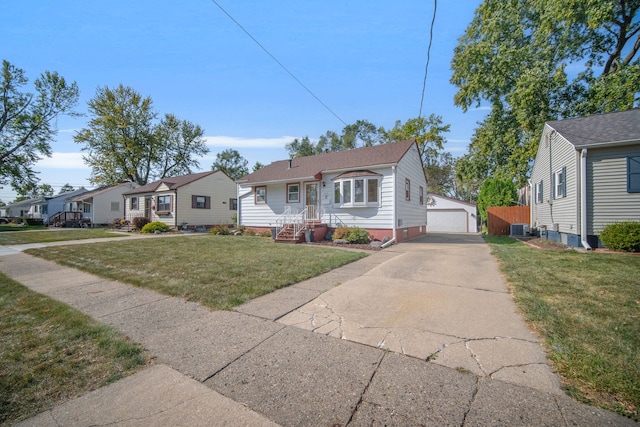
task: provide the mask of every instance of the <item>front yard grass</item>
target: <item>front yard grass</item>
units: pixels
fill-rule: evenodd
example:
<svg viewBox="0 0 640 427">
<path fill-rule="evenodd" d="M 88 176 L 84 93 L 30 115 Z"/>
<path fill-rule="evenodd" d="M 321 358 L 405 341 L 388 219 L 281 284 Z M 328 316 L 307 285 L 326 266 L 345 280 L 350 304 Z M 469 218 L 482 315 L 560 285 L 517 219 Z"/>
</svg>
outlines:
<svg viewBox="0 0 640 427">
<path fill-rule="evenodd" d="M 222 236 L 207 234 L 200 236 L 186 236 L 107 242 L 98 246 L 78 245 L 61 246 L 27 250 L 27 253 L 104 277 L 155 290 L 168 295 L 181 297 L 214 309 L 230 309 L 251 299 L 331 270 L 342 265 L 366 256 L 365 252 L 356 252 L 310 245 L 298 245 L 276 244 L 268 238 L 241 236 Z"/>
<path fill-rule="evenodd" d="M 66 305 L 31 291 L 0 273 L 0 425 L 9 425 L 102 386 L 142 369 L 149 362 L 149 357 L 140 346 L 117 334 L 114 329 L 104 326 Z"/>
<path fill-rule="evenodd" d="M 54 242 L 59 241 L 82 240 L 95 238 L 122 237 L 124 234 L 113 233 L 106 229 L 94 228 L 96 229 L 47 229 L 36 231 L 25 230 L 0 232 L 0 245 L 12 245 L 38 243 Z M 0 230 L 4 227 L 12 227 L 10 226 L 0 226 Z"/>
<path fill-rule="evenodd" d="M 540 250 L 508 238 L 486 237 L 513 292 L 515 300 L 532 326 L 541 336 L 547 349 L 549 358 L 562 378 L 566 391 L 579 400 L 621 413 L 639 421 L 640 395 L 640 256 L 621 254 L 585 253 L 572 250 Z"/>
</svg>

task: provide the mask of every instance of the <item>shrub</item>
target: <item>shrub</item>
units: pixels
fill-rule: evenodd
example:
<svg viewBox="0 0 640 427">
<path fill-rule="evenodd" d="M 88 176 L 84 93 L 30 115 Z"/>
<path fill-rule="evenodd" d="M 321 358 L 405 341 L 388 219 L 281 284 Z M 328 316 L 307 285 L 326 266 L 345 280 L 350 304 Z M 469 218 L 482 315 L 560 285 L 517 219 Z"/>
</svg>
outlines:
<svg viewBox="0 0 640 427">
<path fill-rule="evenodd" d="M 158 221 L 154 222 L 150 222 L 144 225 L 141 230 L 142 233 L 156 233 L 156 231 L 162 232 L 166 232 L 170 231 L 170 227 L 166 224 Z"/>
<path fill-rule="evenodd" d="M 258 236 L 262 237 L 266 237 L 271 238 L 272 236 L 272 234 L 270 230 L 264 230 L 260 232 L 259 231 Z"/>
<path fill-rule="evenodd" d="M 600 237 L 603 243 L 607 248 L 615 251 L 632 252 L 640 252 L 640 222 L 627 221 L 625 222 L 615 223 L 605 226 L 600 235 Z"/>
<path fill-rule="evenodd" d="M 227 235 L 231 234 L 230 230 L 228 225 L 217 225 L 209 229 L 212 234 L 221 235 Z"/>
<path fill-rule="evenodd" d="M 146 217 L 141 216 L 139 217 L 134 217 L 132 220 L 132 225 L 138 230 L 142 230 L 144 226 L 150 222 L 148 218 Z"/>
<path fill-rule="evenodd" d="M 339 227 L 334 231 L 332 239 L 336 240 L 340 239 L 348 241 L 350 243 L 369 243 L 371 239 L 370 238 L 369 234 L 365 229 L 356 227 Z"/>
</svg>

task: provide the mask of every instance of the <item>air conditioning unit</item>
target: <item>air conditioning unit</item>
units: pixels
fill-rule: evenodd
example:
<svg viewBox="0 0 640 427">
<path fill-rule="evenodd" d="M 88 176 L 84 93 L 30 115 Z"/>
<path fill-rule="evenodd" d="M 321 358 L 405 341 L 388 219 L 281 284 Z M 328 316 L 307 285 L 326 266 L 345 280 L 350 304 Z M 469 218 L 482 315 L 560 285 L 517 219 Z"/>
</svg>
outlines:
<svg viewBox="0 0 640 427">
<path fill-rule="evenodd" d="M 510 236 L 525 236 L 529 234 L 529 224 L 511 224 L 510 229 Z"/>
</svg>

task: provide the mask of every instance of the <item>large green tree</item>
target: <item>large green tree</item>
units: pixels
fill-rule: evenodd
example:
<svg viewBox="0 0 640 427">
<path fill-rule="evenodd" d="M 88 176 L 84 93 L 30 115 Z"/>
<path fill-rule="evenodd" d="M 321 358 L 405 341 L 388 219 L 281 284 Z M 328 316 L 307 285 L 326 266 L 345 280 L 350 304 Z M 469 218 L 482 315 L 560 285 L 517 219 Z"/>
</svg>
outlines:
<svg viewBox="0 0 640 427">
<path fill-rule="evenodd" d="M 233 149 L 226 149 L 216 155 L 216 160 L 212 166 L 212 170 L 219 170 L 223 172 L 233 179 L 236 180 L 248 174 L 249 173 L 248 166 L 248 161 L 242 157 L 238 151 Z"/>
<path fill-rule="evenodd" d="M 35 93 L 26 92 L 22 88 L 29 82 L 24 71 L 3 60 L 0 81 L 0 185 L 10 184 L 18 192 L 26 192 L 37 185 L 38 179 L 33 167 L 42 156 L 51 157 L 50 143 L 56 134 L 56 118 L 61 115 L 77 115 L 73 110 L 78 101 L 79 91 L 75 82 L 69 83 L 56 72 L 45 71 L 34 81 Z"/>
<path fill-rule="evenodd" d="M 469 174 L 460 177 L 469 182 L 491 176 L 511 178 L 519 185 L 524 185 L 545 121 L 562 118 L 628 109 L 638 105 L 640 100 L 640 65 L 638 55 L 640 44 L 639 0 L 486 0 L 479 7 L 454 52 L 451 82 L 459 88 L 453 101 L 465 111 L 488 102 L 492 112 L 481 122 L 472 139 L 463 169 Z"/>
<path fill-rule="evenodd" d="M 487 214 L 487 208 L 494 206 L 512 206 L 517 203 L 517 188 L 512 180 L 495 178 L 487 178 L 483 183 L 479 193 L 477 202 L 478 210 L 483 221 L 486 223 L 488 215 Z"/>
<path fill-rule="evenodd" d="M 93 170 L 89 181 L 98 185 L 111 185 L 130 180 L 141 185 L 166 177 L 187 174 L 200 167 L 197 158 L 209 152 L 203 137 L 204 131 L 198 126 L 169 114 L 165 115 L 161 122 L 156 121 L 158 114 L 153 108 L 151 97 L 145 97 L 130 87 L 121 85 L 114 89 L 107 87 L 98 88 L 95 97 L 88 102 L 89 110 L 92 117 L 87 128 L 78 131 L 74 137 L 75 142 L 83 145 L 82 149 L 88 153 L 82 158 Z"/>
</svg>

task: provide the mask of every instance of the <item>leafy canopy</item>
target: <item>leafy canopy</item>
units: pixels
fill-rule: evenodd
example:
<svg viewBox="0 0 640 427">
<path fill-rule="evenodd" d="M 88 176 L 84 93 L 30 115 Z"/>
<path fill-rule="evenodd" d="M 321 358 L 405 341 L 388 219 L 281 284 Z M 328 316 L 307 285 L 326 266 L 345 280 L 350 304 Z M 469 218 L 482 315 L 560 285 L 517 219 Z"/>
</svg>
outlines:
<svg viewBox="0 0 640 427">
<path fill-rule="evenodd" d="M 35 93 L 25 92 L 22 88 L 29 82 L 24 71 L 3 60 L 0 81 L 0 185 L 10 184 L 19 193 L 27 193 L 37 185 L 38 179 L 32 167 L 44 156 L 51 157 L 50 143 L 57 131 L 55 127 L 57 117 L 61 115 L 77 116 L 73 109 L 78 102 L 79 92 L 76 82 L 68 84 L 65 79 L 56 72 L 45 71 L 34 81 Z"/>
<path fill-rule="evenodd" d="M 234 180 L 236 180 L 248 174 L 248 161 L 242 157 L 238 151 L 233 149 L 228 149 L 216 154 L 216 160 L 212 166 L 212 170 L 220 170 Z"/>
<path fill-rule="evenodd" d="M 76 143 L 83 145 L 82 150 L 88 153 L 82 157 L 92 170 L 90 181 L 95 185 L 112 185 L 127 181 L 134 182 L 142 185 L 166 177 L 188 174 L 199 167 L 198 157 L 203 156 L 209 152 L 203 137 L 204 131 L 197 125 L 185 120 L 181 120 L 171 114 L 167 114 L 157 123 L 158 113 L 154 110 L 151 98 L 143 96 L 130 87 L 120 85 L 114 89 L 107 87 L 98 88 L 95 97 L 88 102 L 89 110 L 92 117 L 87 128 L 78 131 L 74 137 Z"/>
<path fill-rule="evenodd" d="M 458 173 L 461 179 L 471 182 L 494 176 L 514 179 L 519 186 L 525 184 L 545 121 L 590 114 L 623 110 L 638 106 L 640 102 L 640 64 L 637 56 L 640 45 L 640 2 L 636 0 L 485 0 L 479 7 L 454 51 L 451 82 L 459 88 L 453 101 L 465 111 L 488 102 L 492 112 L 479 124 Z"/>
<path fill-rule="evenodd" d="M 484 181 L 479 193 L 477 204 L 479 212 L 483 221 L 486 223 L 487 219 L 487 208 L 494 206 L 512 206 L 517 200 L 517 189 L 513 181 L 496 178 L 489 178 Z"/>
</svg>

